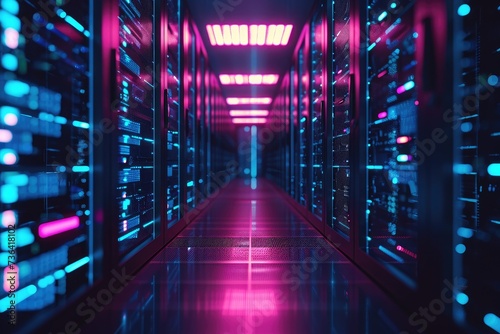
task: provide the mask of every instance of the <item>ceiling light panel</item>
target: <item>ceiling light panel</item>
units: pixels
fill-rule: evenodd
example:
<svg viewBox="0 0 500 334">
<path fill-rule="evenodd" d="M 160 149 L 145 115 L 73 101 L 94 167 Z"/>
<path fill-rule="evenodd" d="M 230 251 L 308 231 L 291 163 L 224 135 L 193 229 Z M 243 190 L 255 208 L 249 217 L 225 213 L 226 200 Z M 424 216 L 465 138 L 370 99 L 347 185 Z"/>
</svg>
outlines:
<svg viewBox="0 0 500 334">
<path fill-rule="evenodd" d="M 228 46 L 232 45 L 239 46 L 256 45 L 261 46 L 265 45 L 272 46 L 283 46 L 288 44 L 293 29 L 293 25 L 286 25 L 280 24 L 278 25 L 207 25 L 206 28 L 211 45 L 216 46 L 220 46 L 224 45 Z"/>
<path fill-rule="evenodd" d="M 269 115 L 269 111 L 267 110 L 231 110 L 230 112 L 230 116 L 235 117 L 266 117 Z"/>
<path fill-rule="evenodd" d="M 275 74 L 221 74 L 219 77 L 222 84 L 225 85 L 273 85 L 277 83 L 279 79 L 279 75 Z"/>
<path fill-rule="evenodd" d="M 272 98 L 268 97 L 260 97 L 250 98 L 244 97 L 246 98 L 234 97 L 229 97 L 231 98 L 227 98 L 227 104 L 232 105 L 241 105 L 260 104 L 268 105 L 272 103 Z"/>
<path fill-rule="evenodd" d="M 233 118 L 232 120 L 233 124 L 263 124 L 267 123 L 267 119 L 265 118 Z"/>
</svg>

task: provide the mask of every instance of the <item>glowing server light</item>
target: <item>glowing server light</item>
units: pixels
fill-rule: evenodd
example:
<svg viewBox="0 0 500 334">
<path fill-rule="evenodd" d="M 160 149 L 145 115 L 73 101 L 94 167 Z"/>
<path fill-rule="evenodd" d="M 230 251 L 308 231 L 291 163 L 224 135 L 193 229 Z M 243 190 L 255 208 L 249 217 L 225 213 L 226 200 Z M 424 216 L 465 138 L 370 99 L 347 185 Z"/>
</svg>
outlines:
<svg viewBox="0 0 500 334">
<path fill-rule="evenodd" d="M 401 94 L 414 88 L 415 86 L 415 85 L 414 81 L 410 81 L 397 88 L 397 93 L 400 94 Z"/>
<path fill-rule="evenodd" d="M 385 19 L 388 15 L 389 14 L 385 11 L 383 12 L 379 15 L 378 20 L 379 22 Z"/>
<path fill-rule="evenodd" d="M 232 120 L 233 124 L 263 124 L 267 123 L 267 119 L 265 118 L 233 118 Z"/>
<path fill-rule="evenodd" d="M 460 5 L 457 11 L 458 15 L 461 16 L 466 16 L 466 15 L 470 14 L 471 10 L 470 6 L 467 4 L 463 4 L 461 5 Z"/>
<path fill-rule="evenodd" d="M 499 175 L 500 177 L 500 163 L 492 163 L 494 164 L 490 164 L 487 169 L 489 175 L 498 177 Z"/>
<path fill-rule="evenodd" d="M 411 139 L 411 137 L 407 136 L 402 136 L 397 138 L 397 143 L 400 144 L 404 144 L 408 143 Z"/>
<path fill-rule="evenodd" d="M 18 160 L 18 157 L 17 152 L 11 149 L 3 149 L 1 150 L 0 151 L 0 164 L 7 165 L 12 165 L 16 164 Z"/>
<path fill-rule="evenodd" d="M 271 46 L 288 45 L 293 29 L 293 25 L 276 24 L 268 25 L 240 25 L 234 24 L 232 25 L 206 25 L 207 32 L 211 45 L 215 46 L 230 45 L 239 46 L 256 45 L 261 46 L 266 45 Z"/>
<path fill-rule="evenodd" d="M 19 109 L 13 107 L 7 106 L 3 106 L 1 107 L 0 108 L 0 122 L 6 125 L 11 126 L 15 126 L 18 122 L 20 113 Z"/>
<path fill-rule="evenodd" d="M 464 305 L 466 305 L 468 303 L 469 299 L 468 295 L 467 295 L 464 293 L 458 293 L 456 296 L 456 300 L 459 304 Z"/>
<path fill-rule="evenodd" d="M 279 79 L 279 74 L 221 74 L 219 77 L 222 84 L 225 85 L 262 85 L 260 84 L 267 85 L 272 85 L 277 83 Z"/>
<path fill-rule="evenodd" d="M 489 313 L 484 316 L 483 320 L 486 325 L 494 330 L 499 333 L 500 333 L 500 317 L 492 313 Z"/>
<path fill-rule="evenodd" d="M 71 217 L 65 218 L 41 224 L 38 228 L 38 233 L 41 238 L 45 238 L 78 228 L 80 224 L 80 220 L 76 215 Z"/>
<path fill-rule="evenodd" d="M 268 116 L 269 112 L 270 111 L 264 110 L 231 110 L 230 112 L 230 116 L 235 117 L 264 117 Z"/>
<path fill-rule="evenodd" d="M 267 105 L 271 104 L 272 100 L 273 99 L 269 97 L 251 98 L 247 98 L 229 97 L 231 98 L 227 98 L 227 103 L 230 105 L 235 105 L 256 104 L 262 104 Z"/>
<path fill-rule="evenodd" d="M 86 264 L 90 262 L 90 258 L 89 257 L 85 257 L 72 263 L 66 266 L 64 270 L 65 270 L 66 273 L 68 273 L 72 272 Z"/>
<path fill-rule="evenodd" d="M 402 154 L 397 156 L 397 161 L 400 162 L 408 162 L 412 160 L 412 157 L 410 155 Z"/>
</svg>

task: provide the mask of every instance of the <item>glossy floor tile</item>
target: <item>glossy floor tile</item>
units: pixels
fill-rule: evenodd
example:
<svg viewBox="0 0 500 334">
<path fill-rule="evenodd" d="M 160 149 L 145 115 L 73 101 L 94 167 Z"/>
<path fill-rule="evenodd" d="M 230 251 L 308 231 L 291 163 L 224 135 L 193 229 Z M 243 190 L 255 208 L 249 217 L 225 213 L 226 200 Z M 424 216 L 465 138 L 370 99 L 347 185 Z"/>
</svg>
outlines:
<svg viewBox="0 0 500 334">
<path fill-rule="evenodd" d="M 399 333 L 408 329 L 408 318 L 381 290 L 344 256 L 329 245 L 321 235 L 298 215 L 293 210 L 272 186 L 265 181 L 259 181 L 257 189 L 252 190 L 241 181 L 235 181 L 224 189 L 212 204 L 175 239 L 140 271 L 122 292 L 116 295 L 108 306 L 92 319 L 88 316 L 89 324 L 83 333 L 251 334 L 362 333 Z"/>
</svg>

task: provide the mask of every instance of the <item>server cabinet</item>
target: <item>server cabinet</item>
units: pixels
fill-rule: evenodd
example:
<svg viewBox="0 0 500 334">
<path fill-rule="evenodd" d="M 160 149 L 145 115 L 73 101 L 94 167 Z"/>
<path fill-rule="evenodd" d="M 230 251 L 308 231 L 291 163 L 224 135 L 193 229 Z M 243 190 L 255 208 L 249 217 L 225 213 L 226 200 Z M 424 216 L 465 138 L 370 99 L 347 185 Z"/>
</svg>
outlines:
<svg viewBox="0 0 500 334">
<path fill-rule="evenodd" d="M 194 208 L 195 204 L 195 193 L 196 163 L 195 159 L 196 155 L 196 108 L 196 98 L 197 48 L 197 39 L 190 22 L 187 18 L 184 22 L 184 34 L 183 38 L 185 61 L 185 65 L 183 70 L 184 84 L 184 120 L 183 129 L 186 133 L 183 137 L 184 147 L 182 160 L 185 165 L 185 177 L 180 181 L 185 183 L 185 203 L 188 212 Z"/>
<path fill-rule="evenodd" d="M 66 299 L 74 299 L 102 276 L 102 226 L 95 224 L 95 197 L 100 198 L 93 179 L 94 171 L 94 148 L 101 144 L 103 131 L 108 127 L 100 128 L 94 124 L 92 104 L 94 97 L 93 83 L 90 74 L 93 69 L 93 50 L 91 41 L 93 37 L 91 0 L 58 4 L 45 4 L 11 0 L 0 3 L 0 253 L 0 263 L 3 286 L 0 292 L 0 314 L 3 329 L 8 331 L 37 325 L 62 307 Z"/>
<path fill-rule="evenodd" d="M 311 151 L 309 165 L 309 177 L 311 180 L 311 204 L 310 209 L 312 214 L 320 221 L 324 221 L 324 181 L 326 137 L 325 129 L 326 129 L 324 82 L 325 72 L 325 16 L 324 4 L 322 1 L 316 11 L 311 21 L 310 34 L 310 69 L 311 67 L 310 106 L 311 110 L 310 114 L 311 130 L 310 135 Z"/>
<path fill-rule="evenodd" d="M 182 109 L 181 92 L 181 77 L 180 73 L 181 63 L 181 7 L 178 0 L 170 0 L 166 2 L 165 12 L 166 14 L 166 22 L 164 35 L 166 39 L 161 42 L 166 45 L 162 57 L 166 57 L 166 76 L 164 84 L 164 106 L 166 110 L 165 118 L 166 122 L 165 131 L 166 129 L 166 167 L 164 171 L 166 174 L 166 219 L 167 229 L 171 229 L 180 219 L 181 192 L 180 183 L 180 141 Z"/>
<path fill-rule="evenodd" d="M 305 207 L 307 207 L 310 202 L 310 195 L 308 165 L 309 161 L 308 157 L 310 152 L 308 146 L 310 142 L 308 138 L 308 134 L 310 130 L 308 125 L 309 121 L 309 109 L 308 78 L 309 78 L 306 54 L 306 47 L 304 42 L 298 51 L 297 58 L 298 79 L 297 84 L 298 84 L 297 88 L 299 108 L 299 116 L 298 139 L 299 145 L 298 149 L 299 155 L 297 160 L 298 182 L 298 192 L 297 196 L 299 204 Z"/>
<path fill-rule="evenodd" d="M 447 109 L 443 115 L 444 120 L 449 123 L 454 130 L 454 160 L 453 171 L 455 175 L 454 218 L 452 251 L 453 255 L 453 278 L 457 289 L 453 307 L 453 317 L 456 322 L 467 329 L 469 333 L 486 332 L 500 332 L 500 308 L 498 303 L 500 278 L 499 271 L 493 269 L 498 263 L 497 256 L 500 243 L 500 212 L 498 208 L 500 167 L 499 159 L 500 111 L 499 77 L 500 39 L 497 32 L 500 20 L 500 8 L 498 3 L 483 1 L 469 2 L 455 1 L 451 7 L 453 21 L 454 45 L 453 53 L 458 56 L 453 78 L 455 98 L 453 108 Z"/>
</svg>

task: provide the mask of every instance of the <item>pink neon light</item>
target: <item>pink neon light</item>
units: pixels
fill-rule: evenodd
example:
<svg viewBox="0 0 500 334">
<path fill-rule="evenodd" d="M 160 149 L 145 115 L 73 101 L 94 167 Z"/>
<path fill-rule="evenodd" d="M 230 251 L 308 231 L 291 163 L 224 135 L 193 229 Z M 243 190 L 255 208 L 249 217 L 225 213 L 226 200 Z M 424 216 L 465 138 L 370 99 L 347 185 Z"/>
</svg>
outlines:
<svg viewBox="0 0 500 334">
<path fill-rule="evenodd" d="M 250 116 L 257 117 L 265 117 L 269 115 L 269 111 L 265 110 L 231 110 L 230 112 L 230 116 L 235 117 L 246 117 Z"/>
<path fill-rule="evenodd" d="M 413 103 L 417 106 L 419 105 L 419 101 L 417 100 Z"/>
<path fill-rule="evenodd" d="M 262 84 L 263 76 L 261 75 L 250 75 L 248 80 L 250 84 L 257 85 L 258 85 Z"/>
<path fill-rule="evenodd" d="M 406 136 L 402 136 L 397 138 L 397 143 L 399 144 L 403 144 L 408 143 L 411 139 L 410 137 Z"/>
<path fill-rule="evenodd" d="M 378 118 L 381 119 L 386 118 L 388 115 L 388 113 L 384 111 L 385 112 L 382 112 L 378 114 Z"/>
<path fill-rule="evenodd" d="M 128 222 L 129 221 L 125 220 L 123 222 L 123 231 L 127 231 L 128 229 Z"/>
<path fill-rule="evenodd" d="M 276 45 L 280 45 L 283 38 L 285 27 L 284 25 L 277 25 L 276 28 L 275 34 L 274 36 L 273 45 L 278 46 Z"/>
<path fill-rule="evenodd" d="M 217 43 L 217 41 L 214 34 L 213 27 L 211 25 L 207 25 L 207 31 L 211 45 L 216 45 Z"/>
<path fill-rule="evenodd" d="M 5 124 L 10 126 L 14 126 L 18 123 L 18 119 L 17 115 L 13 114 L 7 114 L 6 116 L 5 114 L 4 120 L 3 120 Z"/>
<path fill-rule="evenodd" d="M 289 41 L 293 27 L 293 25 L 262 25 L 235 25 L 207 25 L 207 32 L 211 45 L 260 45 L 272 45 L 276 46 L 281 45 L 287 45 Z"/>
<path fill-rule="evenodd" d="M 408 250 L 405 248 L 399 245 L 396 248 L 397 250 L 406 254 L 415 259 L 417 258 L 417 254 Z"/>
<path fill-rule="evenodd" d="M 7 153 L 3 155 L 2 163 L 6 165 L 12 165 L 16 164 L 17 160 L 17 155 L 13 153 Z"/>
<path fill-rule="evenodd" d="M 279 75 L 275 74 L 249 74 L 251 75 L 245 74 L 221 74 L 219 77 L 222 84 L 225 85 L 237 84 L 238 85 L 245 85 L 249 84 L 254 85 L 258 85 L 262 84 L 267 85 L 272 85 L 277 83 L 279 79 Z"/>
<path fill-rule="evenodd" d="M 232 43 L 232 39 L 230 27 L 229 25 L 223 25 L 222 27 L 224 42 L 225 45 L 231 45 Z"/>
<path fill-rule="evenodd" d="M 230 290 L 225 292 L 225 295 L 222 309 L 223 315 L 238 316 L 249 314 L 257 314 L 257 312 L 261 312 L 266 315 L 273 316 L 277 315 L 277 302 L 273 291 L 269 290 L 253 291 L 255 290 Z"/>
<path fill-rule="evenodd" d="M 257 45 L 258 27 L 257 25 L 251 25 L 250 28 L 250 37 L 249 35 L 250 41 L 250 45 Z"/>
<path fill-rule="evenodd" d="M 265 118 L 233 118 L 232 120 L 233 124 L 263 124 L 267 123 L 267 119 Z"/>
<path fill-rule="evenodd" d="M 227 103 L 230 105 L 253 104 L 271 104 L 272 100 L 270 97 L 258 98 L 244 98 L 230 97 L 232 98 L 227 98 Z"/>
<path fill-rule="evenodd" d="M 293 27 L 292 25 L 287 25 L 285 28 L 285 29 L 282 41 L 281 40 L 281 45 L 287 45 L 289 41 Z"/>
<path fill-rule="evenodd" d="M 19 286 L 19 270 L 17 265 L 16 264 L 12 264 L 12 268 L 11 269 L 10 265 L 4 268 L 4 272 L 3 277 L 4 277 L 3 288 L 5 292 L 13 291 L 14 290 L 18 290 Z M 12 290 L 11 288 L 11 282 L 14 286 Z M 10 278 L 13 278 L 12 282 L 10 280 L 6 280 Z"/>
<path fill-rule="evenodd" d="M 18 47 L 19 43 L 19 32 L 16 30 L 12 28 L 8 28 L 4 30 L 5 38 L 5 43 L 8 47 L 12 49 L 16 49 Z"/>
<path fill-rule="evenodd" d="M 217 45 L 221 46 L 224 45 L 224 38 L 222 32 L 222 30 L 220 25 L 214 25 L 213 28 L 213 30 L 217 44 Z"/>
<path fill-rule="evenodd" d="M 268 27 L 268 31 L 266 41 L 266 45 L 272 45 L 274 42 L 274 38 L 276 31 L 276 25 L 271 25 Z"/>
<path fill-rule="evenodd" d="M 38 233 L 41 238 L 46 238 L 58 234 L 74 229 L 78 228 L 80 224 L 79 216 L 73 216 L 71 217 L 65 218 L 54 221 L 41 224 L 38 228 Z"/>
<path fill-rule="evenodd" d="M 14 227 L 17 223 L 17 219 L 15 211 L 11 210 L 8 210 L 1 213 L 1 219 L 2 225 L 6 228 L 10 225 L 14 225 Z"/>
<path fill-rule="evenodd" d="M 4 130 L 0 129 L 0 142 L 3 143 L 8 143 L 12 140 L 13 136 L 11 131 L 7 130 Z"/>
<path fill-rule="evenodd" d="M 231 77 L 228 75 L 220 75 L 220 80 L 223 85 L 226 85 L 231 84 Z"/>
<path fill-rule="evenodd" d="M 245 82 L 243 75 L 235 75 L 235 83 L 238 85 L 243 85 Z M 248 81 L 248 76 L 247 78 L 247 83 Z"/>
<path fill-rule="evenodd" d="M 240 37 L 240 41 L 241 45 L 248 45 L 249 34 L 248 31 L 248 25 L 240 25 L 239 28 Z"/>
<path fill-rule="evenodd" d="M 381 72 L 376 76 L 379 78 L 380 78 L 386 75 L 388 72 L 389 71 L 385 70 Z"/>
</svg>

